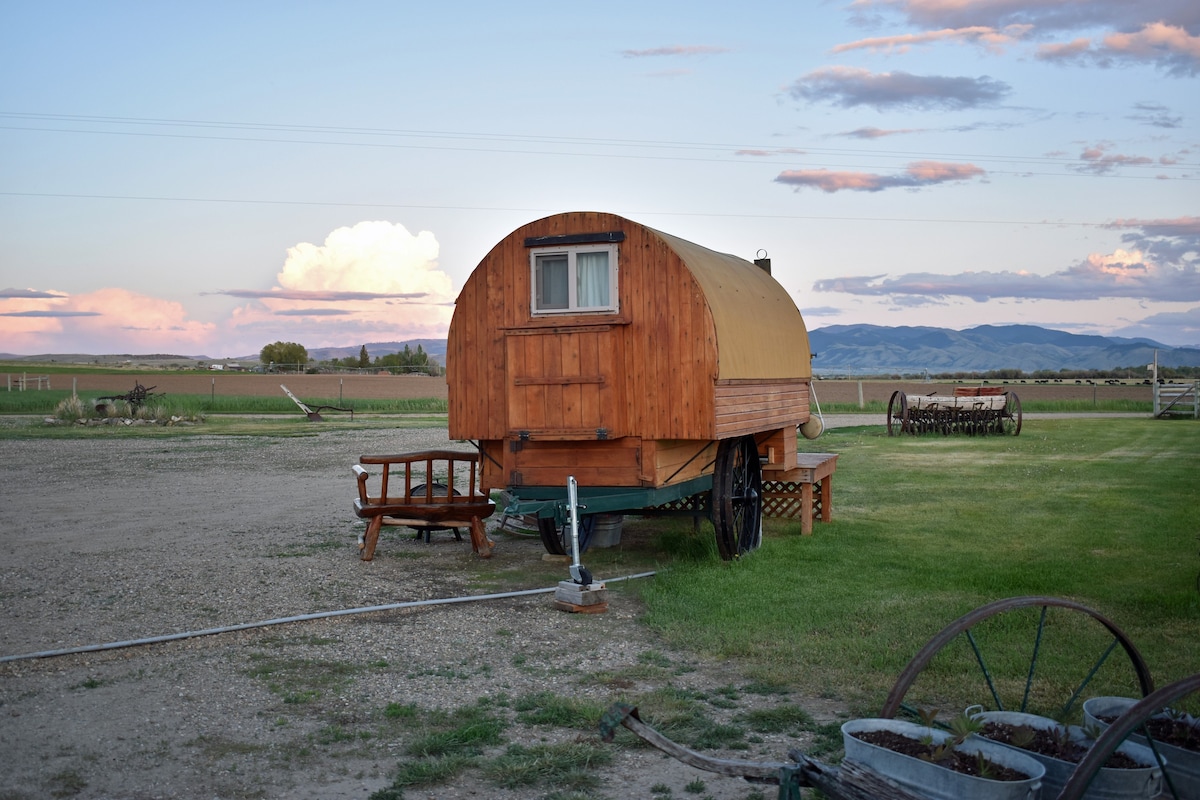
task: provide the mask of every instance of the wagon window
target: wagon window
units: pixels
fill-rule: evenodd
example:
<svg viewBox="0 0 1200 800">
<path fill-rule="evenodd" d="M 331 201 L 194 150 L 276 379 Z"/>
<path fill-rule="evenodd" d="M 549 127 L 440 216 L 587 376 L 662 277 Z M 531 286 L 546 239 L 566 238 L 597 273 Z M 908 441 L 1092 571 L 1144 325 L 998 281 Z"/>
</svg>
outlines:
<svg viewBox="0 0 1200 800">
<path fill-rule="evenodd" d="M 594 311 L 616 311 L 617 249 L 615 245 L 587 246 L 535 250 L 531 252 L 532 286 L 532 310 L 534 314 L 568 313 Z"/>
</svg>

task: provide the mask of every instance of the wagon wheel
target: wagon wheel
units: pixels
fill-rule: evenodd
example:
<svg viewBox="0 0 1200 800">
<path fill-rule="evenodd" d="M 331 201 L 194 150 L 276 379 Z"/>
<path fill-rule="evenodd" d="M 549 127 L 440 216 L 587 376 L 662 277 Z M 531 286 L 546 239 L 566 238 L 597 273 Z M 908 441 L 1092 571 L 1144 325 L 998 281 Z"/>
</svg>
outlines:
<svg viewBox="0 0 1200 800">
<path fill-rule="evenodd" d="M 1022 412 L 1020 400 L 1016 393 L 1008 392 L 1005 406 L 999 415 L 996 428 L 996 433 L 1019 435 L 1022 424 Z"/>
<path fill-rule="evenodd" d="M 908 429 L 909 417 L 906 395 L 902 390 L 895 390 L 889 399 L 887 415 L 887 429 L 889 437 L 894 435 L 893 424 L 898 421 L 899 432 L 904 432 Z"/>
<path fill-rule="evenodd" d="M 537 522 L 540 535 L 544 546 L 547 552 L 554 555 L 572 555 L 571 533 L 569 523 L 559 527 L 554 517 L 538 517 Z M 595 525 L 595 515 L 581 515 L 579 523 L 579 545 L 580 553 L 585 552 L 590 544 Z"/>
<path fill-rule="evenodd" d="M 1148 733 L 1142 726 L 1150 719 L 1183 698 L 1200 693 L 1200 672 L 1153 692 L 1126 710 L 1099 736 L 1076 768 L 1058 796 L 1059 800 L 1078 800 L 1083 796 L 1095 775 L 1117 748 L 1135 731 L 1143 735 Z M 1163 768 L 1162 793 L 1157 797 L 1181 800 L 1194 796 L 1193 785 L 1200 777 L 1195 775 L 1183 776 L 1168 758 Z M 1153 744 L 1158 740 L 1152 740 L 1152 750 L 1157 751 Z"/>
<path fill-rule="evenodd" d="M 714 470 L 712 496 L 712 514 L 718 548 L 722 558 L 728 561 L 758 547 L 761 541 L 762 499 L 761 465 L 754 436 L 744 436 L 736 438 L 720 440 Z"/>
<path fill-rule="evenodd" d="M 1143 657 L 1121 629 L 1095 611 L 1070 600 L 1037 596 L 1010 598 L 989 603 L 957 619 L 930 640 L 905 667 L 886 700 L 880 716 L 890 718 L 902 710 L 942 709 L 952 716 L 977 703 L 991 710 L 1022 711 L 1066 720 L 1081 708 L 1083 692 L 1129 696 L 1135 690 L 1142 696 L 1153 691 L 1153 682 Z M 1120 645 L 1126 658 L 1110 658 Z"/>
</svg>

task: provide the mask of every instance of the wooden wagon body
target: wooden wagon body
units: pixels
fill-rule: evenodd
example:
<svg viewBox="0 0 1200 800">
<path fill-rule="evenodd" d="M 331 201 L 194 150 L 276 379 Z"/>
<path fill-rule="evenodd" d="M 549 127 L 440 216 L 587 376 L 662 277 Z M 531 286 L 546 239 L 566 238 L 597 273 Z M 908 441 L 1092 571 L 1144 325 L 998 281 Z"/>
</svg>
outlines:
<svg viewBox="0 0 1200 800">
<path fill-rule="evenodd" d="M 449 436 L 476 442 L 481 455 L 480 482 L 484 490 L 503 490 L 543 518 L 559 515 L 567 477 L 574 476 L 590 512 L 638 509 L 709 491 L 720 468 L 763 470 L 781 475 L 796 467 L 796 429 L 810 420 L 811 357 L 806 327 L 793 301 L 764 265 L 713 251 L 612 214 L 582 211 L 555 215 L 521 226 L 495 245 L 472 273 L 457 300 L 448 338 Z"/>
</svg>

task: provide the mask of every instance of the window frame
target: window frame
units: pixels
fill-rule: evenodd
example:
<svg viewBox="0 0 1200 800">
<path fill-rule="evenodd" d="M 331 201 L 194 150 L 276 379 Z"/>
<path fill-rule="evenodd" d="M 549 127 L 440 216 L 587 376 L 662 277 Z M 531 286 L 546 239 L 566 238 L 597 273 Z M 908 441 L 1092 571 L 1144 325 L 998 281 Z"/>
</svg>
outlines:
<svg viewBox="0 0 1200 800">
<path fill-rule="evenodd" d="M 614 243 L 598 243 L 561 246 L 538 247 L 530 249 L 530 304 L 531 314 L 534 318 L 567 315 L 592 314 L 619 314 L 618 280 L 619 264 L 619 246 Z M 578 303 L 578 285 L 577 256 L 582 253 L 604 252 L 608 254 L 609 305 L 580 307 Z M 566 308 L 538 308 L 538 257 L 567 256 L 567 284 L 568 298 Z"/>
</svg>

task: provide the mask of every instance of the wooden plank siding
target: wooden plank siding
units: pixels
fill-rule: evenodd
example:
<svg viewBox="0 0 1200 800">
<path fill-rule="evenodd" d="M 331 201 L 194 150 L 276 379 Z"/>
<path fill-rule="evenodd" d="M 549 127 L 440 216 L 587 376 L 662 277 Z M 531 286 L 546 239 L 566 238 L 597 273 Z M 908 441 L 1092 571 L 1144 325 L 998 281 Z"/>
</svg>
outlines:
<svg viewBox="0 0 1200 800">
<path fill-rule="evenodd" d="M 774 428 L 796 427 L 809 417 L 809 383 L 805 381 L 718 381 L 715 388 L 714 438 L 720 439 L 749 434 Z"/>
<path fill-rule="evenodd" d="M 534 221 L 512 232 L 492 248 L 468 279 L 459 295 L 448 338 L 449 433 L 452 439 L 479 440 L 485 452 L 480 482 L 488 489 L 504 487 L 518 473 L 526 485 L 563 484 L 567 468 L 585 471 L 575 476 L 582 485 L 645 485 L 667 480 L 701 443 L 739 435 L 788 429 L 791 434 L 809 415 L 807 331 L 785 290 L 747 261 L 710 251 L 612 214 L 574 211 Z M 617 245 L 617 312 L 532 315 L 529 238 L 620 232 L 624 237 Z M 740 370 L 729 359 L 745 358 L 756 347 L 749 370 Z M 690 466 L 674 482 L 696 476 Z M 775 353 L 783 366 L 771 369 Z M 719 381 L 720 375 L 750 375 Z M 792 317 L 780 316 L 785 305 Z"/>
</svg>

